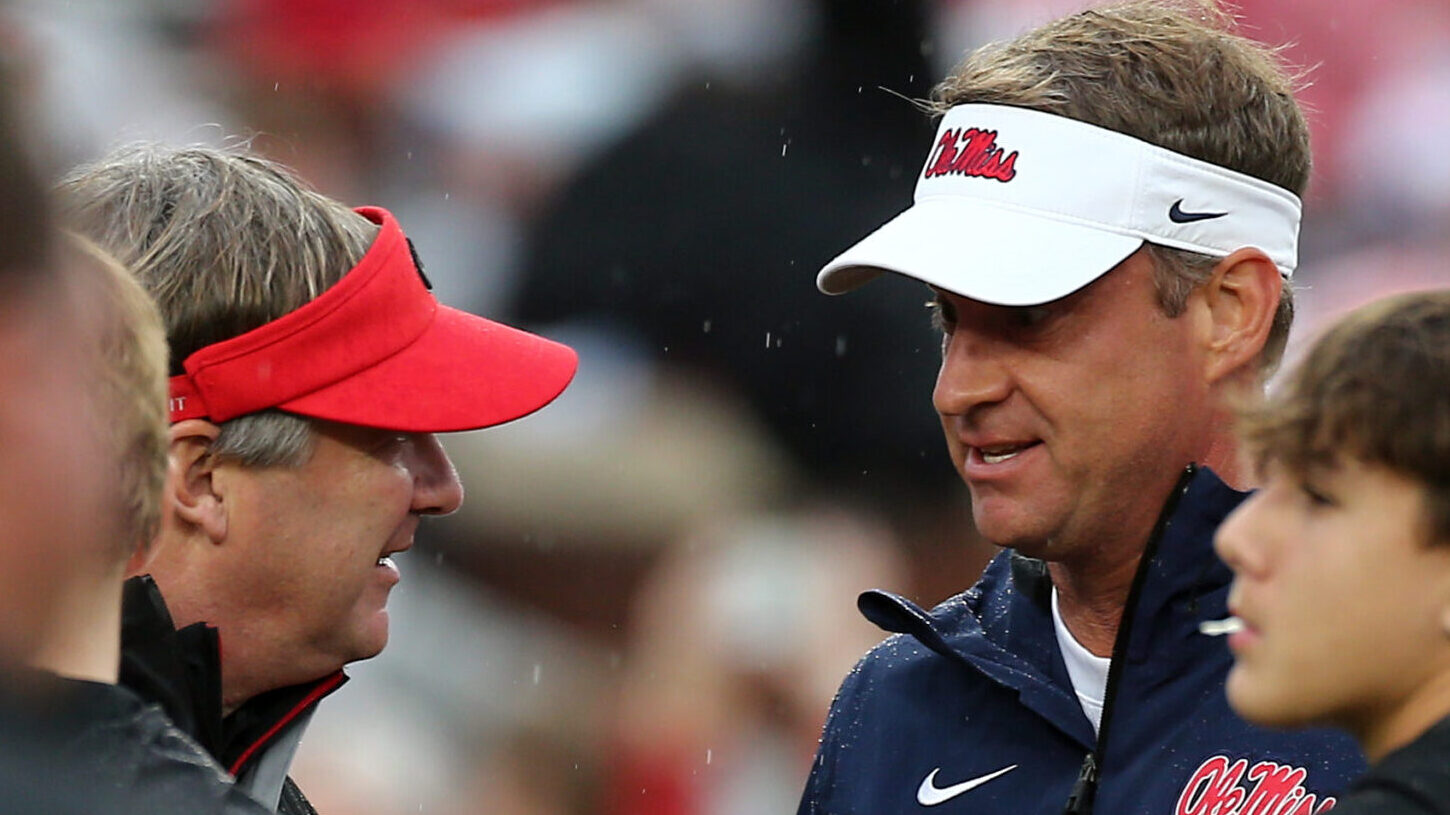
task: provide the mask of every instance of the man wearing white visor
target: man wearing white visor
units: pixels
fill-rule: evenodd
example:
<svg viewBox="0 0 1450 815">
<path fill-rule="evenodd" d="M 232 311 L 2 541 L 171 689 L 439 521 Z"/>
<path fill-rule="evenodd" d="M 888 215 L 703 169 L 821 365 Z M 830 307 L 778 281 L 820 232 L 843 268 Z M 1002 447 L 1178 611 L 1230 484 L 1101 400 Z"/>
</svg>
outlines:
<svg viewBox="0 0 1450 815">
<path fill-rule="evenodd" d="M 863 614 L 894 635 L 863 658 L 837 694 L 801 805 L 801 813 L 1073 813 L 1227 815 L 1324 812 L 1364 762 L 1346 735 L 1329 731 L 1271 732 L 1235 717 L 1222 692 L 1232 657 L 1217 634 L 1231 575 L 1211 550 L 1212 532 L 1252 484 L 1237 456 L 1229 405 L 1257 393 L 1282 352 L 1290 321 L 1302 193 L 1310 173 L 1307 128 L 1286 76 L 1267 49 L 1231 32 L 1231 21 L 1210 7 L 1136 3 L 1082 12 L 973 53 L 935 92 L 942 121 L 918 176 L 914 206 L 824 266 L 817 280 L 822 292 L 841 295 L 889 271 L 930 285 L 943 338 L 941 368 L 933 397 L 953 462 L 969 489 L 977 531 L 1004 549 L 973 588 L 928 612 L 897 595 L 874 590 L 857 601 Z"/>
</svg>

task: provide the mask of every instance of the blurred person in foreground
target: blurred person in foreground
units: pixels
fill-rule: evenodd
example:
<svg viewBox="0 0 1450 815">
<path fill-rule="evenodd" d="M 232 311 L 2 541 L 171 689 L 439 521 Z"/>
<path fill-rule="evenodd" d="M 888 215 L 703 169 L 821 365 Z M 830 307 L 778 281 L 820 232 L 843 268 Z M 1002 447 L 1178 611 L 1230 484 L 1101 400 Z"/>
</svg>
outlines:
<svg viewBox="0 0 1450 815">
<path fill-rule="evenodd" d="M 85 444 L 67 430 L 67 425 L 80 425 L 82 381 L 64 363 L 79 352 L 80 340 L 54 328 L 62 311 L 62 289 L 52 267 L 55 238 L 50 208 L 31 156 L 28 138 L 19 125 L 31 119 L 15 97 L 21 74 L 10 61 L 0 60 L 0 555 L 11 567 L 0 572 L 0 643 L 0 668 L 9 668 L 30 660 L 54 613 L 58 580 L 63 577 L 71 547 L 85 547 L 101 530 L 94 519 L 70 513 L 38 513 L 35 508 L 71 506 L 67 499 L 84 501 L 103 489 L 85 460 Z"/>
<path fill-rule="evenodd" d="M 212 753 L 254 799 L 281 813 L 313 811 L 286 772 L 315 705 L 344 682 L 343 665 L 379 654 L 388 638 L 387 595 L 400 576 L 391 556 L 409 548 L 422 516 L 452 513 L 463 499 L 455 471 L 434 433 L 488 427 L 526 415 L 551 401 L 570 381 L 578 361 L 571 348 L 437 303 L 411 243 L 388 211 L 371 206 L 352 210 L 311 190 L 282 167 L 242 151 L 144 146 L 126 147 L 71 173 L 59 186 L 66 220 L 126 263 L 160 305 L 171 353 L 169 459 L 158 541 L 149 574 L 127 583 L 121 681 L 155 702 Z"/>
<path fill-rule="evenodd" d="M 1216 548 L 1236 574 L 1227 604 L 1240 628 L 1227 639 L 1236 659 L 1226 685 L 1229 702 L 1243 717 L 1265 725 L 1289 727 L 1328 722 L 1353 733 L 1373 765 L 1339 800 L 1335 815 L 1450 813 L 1450 289 L 1395 296 L 1361 307 L 1331 327 L 1309 352 L 1288 383 L 1265 406 L 1246 415 L 1244 431 L 1265 485 L 1230 515 L 1216 535 Z"/>
<path fill-rule="evenodd" d="M 1237 460 L 1229 402 L 1257 394 L 1282 351 L 1293 312 L 1287 280 L 1296 266 L 1300 199 L 1311 169 L 1306 126 L 1287 77 L 1269 49 L 1233 33 L 1230 20 L 1209 3 L 1131 3 L 1080 12 L 971 54 L 935 92 L 942 121 L 917 184 L 915 205 L 821 269 L 817 284 L 825 293 L 843 293 L 886 271 L 927 282 L 943 333 L 941 366 L 933 396 L 951 457 L 970 492 L 975 523 L 983 536 L 1003 549 L 973 588 L 928 612 L 896 595 L 870 591 L 858 600 L 863 613 L 894 636 L 867 655 L 840 687 L 800 806 L 801 813 L 971 812 L 976 813 L 1308 813 L 1324 807 L 1364 763 L 1348 735 L 1327 731 L 1286 734 L 1249 725 L 1230 711 L 1222 687 L 1232 659 L 1222 640 L 1200 633 L 1199 624 L 1223 618 L 1230 573 L 1211 548 L 1212 533 L 1250 485 Z"/>
<path fill-rule="evenodd" d="M 165 462 L 165 344 L 156 308 L 127 273 L 85 241 L 59 236 L 20 125 L 28 119 L 12 92 L 22 84 L 16 62 L 0 59 L 0 301 L 0 553 L 7 565 L 0 578 L 0 799 L 7 814 L 122 813 L 126 815 L 262 812 L 261 807 L 233 791 L 227 775 L 158 712 L 115 684 L 119 651 L 121 586 L 128 560 L 142 557 L 155 525 Z"/>
<path fill-rule="evenodd" d="M 231 777 L 194 741 L 177 728 L 158 707 L 117 684 L 121 649 L 122 590 L 126 572 L 144 566 L 159 521 L 161 493 L 167 469 L 166 418 L 167 350 L 161 320 L 151 299 L 126 270 L 86 240 L 67 234 L 58 246 L 54 265 L 57 300 L 28 327 L 43 334 L 44 353 L 30 356 L 32 366 L 61 368 L 79 387 L 41 400 L 46 422 L 83 447 L 91 485 L 80 484 L 52 514 L 78 513 L 95 526 L 85 544 L 48 554 L 63 561 L 65 575 L 51 585 L 55 611 L 28 664 L 40 672 L 32 677 L 51 738 L 50 763 L 43 765 L 42 782 L 62 789 L 75 786 L 90 810 L 141 815 L 267 812 L 233 785 Z M 43 390 L 18 398 L 39 398 Z"/>
</svg>

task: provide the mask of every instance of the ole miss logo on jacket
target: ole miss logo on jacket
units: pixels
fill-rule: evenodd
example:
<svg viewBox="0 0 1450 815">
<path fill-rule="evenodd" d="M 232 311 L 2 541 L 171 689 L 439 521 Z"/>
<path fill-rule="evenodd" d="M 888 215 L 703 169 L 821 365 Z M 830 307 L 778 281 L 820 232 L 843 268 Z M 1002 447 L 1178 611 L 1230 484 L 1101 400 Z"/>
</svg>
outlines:
<svg viewBox="0 0 1450 815">
<path fill-rule="evenodd" d="M 1174 815 L 1311 815 L 1332 810 L 1337 800 L 1333 796 L 1320 797 L 1306 790 L 1304 783 L 1309 773 L 1305 768 L 1269 761 L 1260 761 L 1250 766 L 1248 759 L 1233 760 L 1223 754 L 1204 760 L 1189 780 L 1178 800 Z"/>
</svg>

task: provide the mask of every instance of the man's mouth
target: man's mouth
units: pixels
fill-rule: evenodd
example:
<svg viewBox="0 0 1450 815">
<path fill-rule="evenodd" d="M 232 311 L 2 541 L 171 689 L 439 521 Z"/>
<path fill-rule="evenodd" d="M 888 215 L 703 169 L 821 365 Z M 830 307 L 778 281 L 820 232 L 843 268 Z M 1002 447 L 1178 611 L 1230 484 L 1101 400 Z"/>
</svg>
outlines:
<svg viewBox="0 0 1450 815">
<path fill-rule="evenodd" d="M 375 566 L 380 567 L 396 568 L 392 555 L 411 549 L 413 545 L 413 531 L 416 527 L 408 529 L 406 536 L 392 538 L 384 548 L 377 559 Z"/>
<path fill-rule="evenodd" d="M 1036 445 L 1037 442 L 1001 444 L 976 448 L 981 459 L 986 465 L 998 464 L 1013 459 L 1024 451 Z"/>
</svg>

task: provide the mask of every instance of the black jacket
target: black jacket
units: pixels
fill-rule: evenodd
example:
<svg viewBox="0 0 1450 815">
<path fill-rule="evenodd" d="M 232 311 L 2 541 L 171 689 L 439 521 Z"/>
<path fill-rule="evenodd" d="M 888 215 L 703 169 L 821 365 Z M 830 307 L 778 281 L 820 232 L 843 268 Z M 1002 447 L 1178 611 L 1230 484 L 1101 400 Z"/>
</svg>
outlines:
<svg viewBox="0 0 1450 815">
<path fill-rule="evenodd" d="M 1388 755 L 1351 786 L 1333 812 L 1337 815 L 1450 815 L 1450 717 L 1439 722 L 1411 743 Z"/>
<path fill-rule="evenodd" d="M 173 725 L 157 705 L 147 704 L 127 689 L 114 685 L 36 674 L 27 681 L 23 693 L 10 688 L 0 701 L 0 789 L 7 813 L 76 813 L 120 815 L 264 815 L 268 811 L 234 786 L 231 778 L 202 748 Z"/>
<path fill-rule="evenodd" d="M 314 810 L 287 774 L 293 752 L 318 702 L 347 681 L 341 671 L 310 683 L 273 690 L 250 699 L 230 715 L 222 717 L 220 647 L 217 629 L 199 622 L 177 631 L 157 586 L 148 575 L 127 581 L 123 602 L 121 683 L 148 701 L 161 705 L 173 722 L 206 749 L 236 780 L 236 786 L 280 815 L 316 815 Z"/>
</svg>

